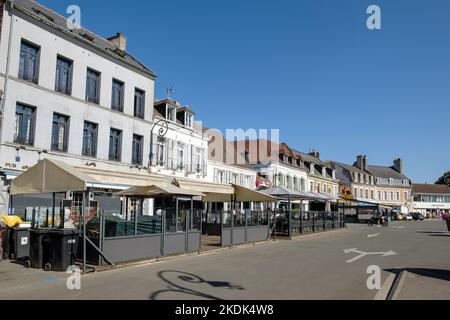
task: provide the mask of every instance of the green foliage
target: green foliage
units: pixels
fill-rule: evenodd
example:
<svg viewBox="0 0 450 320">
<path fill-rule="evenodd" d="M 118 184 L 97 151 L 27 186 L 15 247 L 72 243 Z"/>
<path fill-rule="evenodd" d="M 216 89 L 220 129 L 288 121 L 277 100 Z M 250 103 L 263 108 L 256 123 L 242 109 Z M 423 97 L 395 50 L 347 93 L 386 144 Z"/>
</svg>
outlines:
<svg viewBox="0 0 450 320">
<path fill-rule="evenodd" d="M 450 171 L 448 171 L 442 175 L 436 182 L 435 184 L 445 185 L 450 184 L 448 180 L 450 180 Z M 446 180 L 447 177 L 447 182 Z"/>
</svg>

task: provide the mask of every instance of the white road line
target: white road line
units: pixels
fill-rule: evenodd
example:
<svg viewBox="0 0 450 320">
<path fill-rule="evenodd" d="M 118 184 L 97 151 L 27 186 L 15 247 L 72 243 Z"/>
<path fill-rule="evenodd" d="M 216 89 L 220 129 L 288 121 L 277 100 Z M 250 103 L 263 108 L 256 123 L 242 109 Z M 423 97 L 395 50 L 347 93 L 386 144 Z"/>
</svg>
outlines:
<svg viewBox="0 0 450 320">
<path fill-rule="evenodd" d="M 356 253 L 359 254 L 355 257 L 345 262 L 347 263 L 351 263 L 356 261 L 368 255 L 381 255 L 384 257 L 390 256 L 397 255 L 397 253 L 391 250 L 387 252 L 365 252 L 361 251 L 356 248 L 352 248 L 354 249 L 345 249 L 344 252 L 346 254 L 352 253 Z"/>
<path fill-rule="evenodd" d="M 380 234 L 381 233 L 375 233 L 377 234 L 368 235 L 368 238 L 378 237 Z"/>
</svg>

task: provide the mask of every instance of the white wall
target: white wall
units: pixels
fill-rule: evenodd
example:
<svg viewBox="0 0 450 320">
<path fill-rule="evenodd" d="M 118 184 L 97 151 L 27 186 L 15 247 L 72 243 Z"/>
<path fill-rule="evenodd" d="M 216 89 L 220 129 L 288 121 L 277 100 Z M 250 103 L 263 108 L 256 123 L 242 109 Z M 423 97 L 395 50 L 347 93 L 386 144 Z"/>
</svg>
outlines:
<svg viewBox="0 0 450 320">
<path fill-rule="evenodd" d="M 67 153 L 50 152 L 45 157 L 57 158 L 73 164 L 81 165 L 93 161 L 97 162 L 97 168 L 129 171 L 132 153 L 132 134 L 144 135 L 144 158 L 143 165 L 147 164 L 150 147 L 150 132 L 152 125 L 154 93 L 154 81 L 138 72 L 128 69 L 101 56 L 93 50 L 87 50 L 77 45 L 38 27 L 16 16 L 12 40 L 10 72 L 12 78 L 9 82 L 3 126 L 2 146 L 0 152 L 0 166 L 5 168 L 9 164 L 15 164 L 18 170 L 36 164 L 38 157 L 36 150 L 50 150 L 53 112 L 61 113 L 70 117 L 70 133 Z M 37 110 L 34 148 L 19 151 L 21 162 L 15 162 L 16 147 L 13 143 L 14 135 L 15 109 L 18 102 L 35 106 Z M 20 48 L 22 38 L 41 47 L 39 75 L 39 84 L 35 85 L 18 79 Z M 54 92 L 56 62 L 58 54 L 74 61 L 73 68 L 72 97 Z M 97 123 L 99 132 L 97 159 L 82 157 L 82 147 L 83 125 L 85 120 Z M 101 72 L 100 104 L 96 105 L 85 102 L 86 72 L 88 67 Z M 122 151 L 122 163 L 108 162 L 109 142 L 109 133 L 111 127 L 123 130 Z M 125 82 L 124 114 L 111 110 L 111 99 L 112 77 Z M 146 91 L 145 120 L 133 117 L 135 87 Z M 6 67 L 7 42 L 10 17 L 5 14 L 0 51 L 0 72 L 4 74 Z"/>
<path fill-rule="evenodd" d="M 186 145 L 192 145 L 199 148 L 202 148 L 204 153 L 203 157 L 205 157 L 208 149 L 208 138 L 204 136 L 202 132 L 189 128 L 183 126 L 176 123 L 171 122 L 167 121 L 169 125 L 167 132 L 164 137 L 165 138 L 177 141 L 182 143 Z M 187 174 L 183 171 L 177 171 L 165 169 L 166 168 L 153 167 L 152 171 L 159 174 L 184 177 L 204 180 L 207 178 L 202 174 Z M 155 135 L 159 130 L 165 128 L 161 125 L 157 125 L 154 130 Z M 155 117 L 155 122 L 163 118 Z M 184 154 L 187 155 L 186 149 Z M 154 143 L 158 143 L 155 140 Z"/>
<path fill-rule="evenodd" d="M 229 171 L 235 174 L 243 174 L 245 178 L 245 176 L 249 176 L 249 186 L 242 185 L 245 187 L 252 189 L 256 189 L 256 180 L 257 172 L 254 170 L 244 168 L 233 165 L 228 165 L 222 162 L 212 160 L 208 160 L 208 168 L 207 173 L 208 171 L 207 180 L 210 182 L 215 182 L 215 173 L 216 169 L 222 171 Z"/>
</svg>

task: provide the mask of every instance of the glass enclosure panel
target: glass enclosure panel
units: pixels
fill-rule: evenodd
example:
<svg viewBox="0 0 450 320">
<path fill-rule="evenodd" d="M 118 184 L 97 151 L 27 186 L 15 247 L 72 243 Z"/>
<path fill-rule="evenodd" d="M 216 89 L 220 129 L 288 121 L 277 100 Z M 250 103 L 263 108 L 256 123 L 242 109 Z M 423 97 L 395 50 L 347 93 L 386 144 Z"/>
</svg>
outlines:
<svg viewBox="0 0 450 320">
<path fill-rule="evenodd" d="M 258 226 L 260 221 L 260 212 L 256 211 L 246 210 L 247 226 Z"/>
<path fill-rule="evenodd" d="M 234 219 L 233 224 L 234 222 L 234 227 L 243 227 L 245 226 L 245 222 L 246 214 L 244 210 L 234 210 L 233 213 L 233 217 Z"/>
<path fill-rule="evenodd" d="M 227 210 L 222 212 L 223 216 L 223 224 L 224 228 L 231 228 L 231 212 Z"/>
<path fill-rule="evenodd" d="M 201 228 L 201 222 L 203 210 L 203 203 L 200 201 L 194 201 L 193 204 L 193 211 L 191 219 L 190 228 L 190 230 L 200 230 Z"/>
</svg>

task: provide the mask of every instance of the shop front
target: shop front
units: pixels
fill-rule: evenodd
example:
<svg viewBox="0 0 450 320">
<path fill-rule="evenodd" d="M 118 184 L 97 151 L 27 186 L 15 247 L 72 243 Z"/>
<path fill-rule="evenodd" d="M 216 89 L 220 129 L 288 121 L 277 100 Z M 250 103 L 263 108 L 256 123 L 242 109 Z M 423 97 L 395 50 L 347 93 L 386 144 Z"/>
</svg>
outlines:
<svg viewBox="0 0 450 320">
<path fill-rule="evenodd" d="M 34 226 L 38 229 L 56 229 L 77 230 L 80 235 L 77 258 L 85 271 L 88 265 L 116 264 L 183 253 L 198 252 L 202 249 L 202 224 L 208 214 L 217 216 L 215 225 L 209 224 L 208 229 L 216 229 L 222 246 L 267 240 L 269 236 L 268 217 L 261 211 L 240 211 L 238 203 L 273 201 L 272 197 L 239 186 L 213 184 L 191 180 L 182 180 L 178 181 L 173 178 L 155 175 L 130 177 L 118 173 L 113 176 L 72 167 L 62 162 L 46 159 L 41 161 L 34 167 L 12 181 L 11 186 L 11 203 L 14 211 L 35 222 Z M 209 204 L 217 204 L 216 208 L 225 202 L 232 204 L 230 211 L 208 211 Z M 140 185 L 131 186 L 133 182 Z"/>
</svg>

